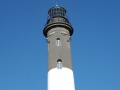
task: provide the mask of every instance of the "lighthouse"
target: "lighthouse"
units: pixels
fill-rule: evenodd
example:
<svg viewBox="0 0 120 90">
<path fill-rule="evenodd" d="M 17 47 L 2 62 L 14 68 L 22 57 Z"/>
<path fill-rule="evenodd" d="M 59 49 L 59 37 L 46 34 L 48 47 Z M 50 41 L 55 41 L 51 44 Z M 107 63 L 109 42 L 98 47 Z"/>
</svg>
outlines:
<svg viewBox="0 0 120 90">
<path fill-rule="evenodd" d="M 74 77 L 73 71 L 72 68 L 71 50 L 70 45 L 71 37 L 73 33 L 73 28 L 70 23 L 67 17 L 67 13 L 66 9 L 60 6 L 57 5 L 49 9 L 48 14 L 49 16 L 46 24 L 43 30 L 43 33 L 46 38 L 46 39 L 48 46 L 48 86 L 48 90 L 75 90 Z"/>
</svg>

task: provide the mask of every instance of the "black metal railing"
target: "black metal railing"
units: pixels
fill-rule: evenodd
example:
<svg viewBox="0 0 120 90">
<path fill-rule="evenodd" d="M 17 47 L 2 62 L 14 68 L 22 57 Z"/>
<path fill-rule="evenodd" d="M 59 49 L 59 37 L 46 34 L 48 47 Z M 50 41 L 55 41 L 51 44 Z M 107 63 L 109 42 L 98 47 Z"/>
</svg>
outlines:
<svg viewBox="0 0 120 90">
<path fill-rule="evenodd" d="M 48 19 L 46 24 L 45 23 L 45 27 L 46 25 L 51 23 L 56 23 L 61 22 L 66 23 L 71 25 L 71 24 L 67 18 L 69 18 L 67 16 L 65 17 L 60 17 L 50 18 L 46 18 Z"/>
</svg>

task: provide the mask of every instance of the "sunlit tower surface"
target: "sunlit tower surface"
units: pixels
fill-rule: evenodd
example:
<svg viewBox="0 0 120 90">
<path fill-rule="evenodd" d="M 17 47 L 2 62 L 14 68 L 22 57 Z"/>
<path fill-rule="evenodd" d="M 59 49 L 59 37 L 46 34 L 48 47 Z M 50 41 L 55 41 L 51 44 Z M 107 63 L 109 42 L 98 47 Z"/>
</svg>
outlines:
<svg viewBox="0 0 120 90">
<path fill-rule="evenodd" d="M 70 48 L 70 39 L 73 33 L 73 29 L 67 17 L 66 13 L 66 9 L 57 5 L 54 7 L 50 8 L 48 12 L 49 16 L 49 17 L 43 31 L 43 33 L 46 38 L 48 45 L 48 90 L 75 90 L 74 81 L 74 77 L 72 67 L 71 53 Z"/>
</svg>

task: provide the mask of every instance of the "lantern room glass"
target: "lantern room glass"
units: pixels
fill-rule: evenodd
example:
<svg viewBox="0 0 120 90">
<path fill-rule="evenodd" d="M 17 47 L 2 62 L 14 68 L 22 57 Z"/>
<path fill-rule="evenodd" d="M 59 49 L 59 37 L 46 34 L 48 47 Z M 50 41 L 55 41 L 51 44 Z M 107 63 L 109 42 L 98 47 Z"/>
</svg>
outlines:
<svg viewBox="0 0 120 90">
<path fill-rule="evenodd" d="M 54 6 L 56 7 L 51 8 L 48 13 L 49 13 L 50 17 L 51 18 L 59 16 L 64 17 L 65 17 L 66 11 L 64 8 L 58 6 Z"/>
</svg>

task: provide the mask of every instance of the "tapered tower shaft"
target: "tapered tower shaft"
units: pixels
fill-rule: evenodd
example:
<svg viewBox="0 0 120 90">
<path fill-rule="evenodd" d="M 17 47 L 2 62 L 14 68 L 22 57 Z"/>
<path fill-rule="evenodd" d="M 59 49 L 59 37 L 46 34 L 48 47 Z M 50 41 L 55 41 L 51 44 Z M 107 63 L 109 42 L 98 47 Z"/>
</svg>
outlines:
<svg viewBox="0 0 120 90">
<path fill-rule="evenodd" d="M 75 90 L 74 83 L 74 78 L 72 68 L 71 54 L 70 47 L 70 38 L 73 33 L 73 29 L 71 25 L 66 17 L 66 11 L 63 7 L 57 6 L 56 6 L 52 8 L 48 11 L 48 13 L 50 17 L 48 20 L 46 25 L 43 31 L 44 34 L 48 43 L 48 90 Z"/>
</svg>

